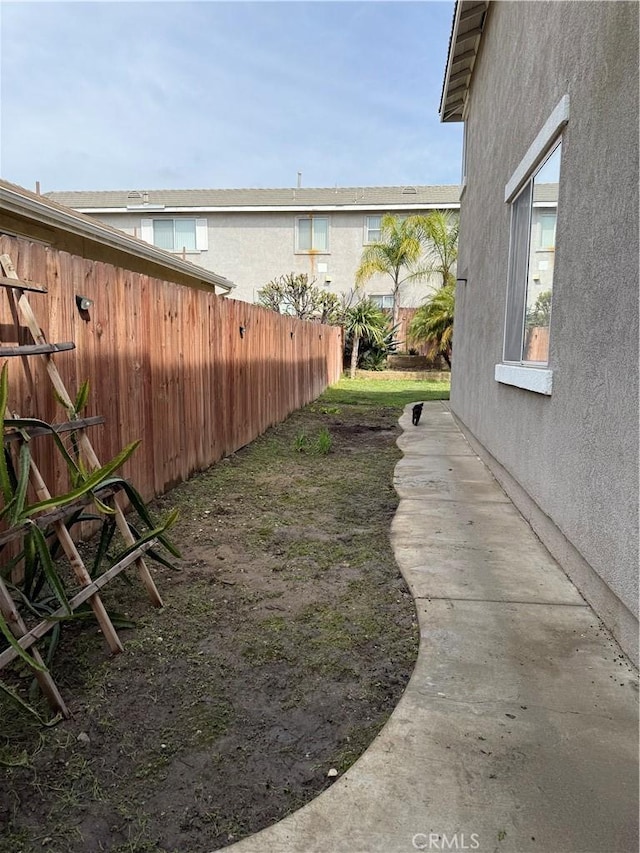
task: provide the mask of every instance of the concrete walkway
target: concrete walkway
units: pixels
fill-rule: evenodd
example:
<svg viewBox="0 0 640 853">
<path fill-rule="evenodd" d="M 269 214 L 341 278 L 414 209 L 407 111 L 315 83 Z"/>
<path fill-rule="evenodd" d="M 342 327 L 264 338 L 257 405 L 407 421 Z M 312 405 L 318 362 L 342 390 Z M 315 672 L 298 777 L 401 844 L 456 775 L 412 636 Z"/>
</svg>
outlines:
<svg viewBox="0 0 640 853">
<path fill-rule="evenodd" d="M 409 406 L 399 422 L 405 431 L 397 442 L 405 455 L 396 467 L 396 485 L 401 501 L 393 523 L 392 542 L 399 565 L 415 597 L 421 633 L 420 655 L 409 685 L 383 731 L 356 764 L 325 793 L 280 823 L 226 849 L 235 853 L 407 853 L 417 850 L 462 850 L 555 853 L 635 853 L 638 849 L 638 687 L 636 674 L 579 593 L 555 563 L 461 435 L 444 403 L 427 403 L 419 427 L 412 427 Z"/>
</svg>

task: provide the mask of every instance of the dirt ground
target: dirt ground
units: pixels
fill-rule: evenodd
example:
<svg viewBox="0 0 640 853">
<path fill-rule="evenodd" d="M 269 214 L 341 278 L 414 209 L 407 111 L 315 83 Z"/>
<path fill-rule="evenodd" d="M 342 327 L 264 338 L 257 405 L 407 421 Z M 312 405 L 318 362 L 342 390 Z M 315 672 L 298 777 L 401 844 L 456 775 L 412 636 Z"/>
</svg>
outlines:
<svg viewBox="0 0 640 853">
<path fill-rule="evenodd" d="M 410 676 L 418 649 L 414 605 L 393 559 L 387 535 L 398 500 L 392 485 L 392 470 L 400 455 L 395 444 L 399 406 L 345 404 L 329 393 L 241 451 L 171 492 L 152 507 L 157 516 L 178 505 L 182 515 L 171 536 L 184 555 L 174 570 L 154 565 L 153 572 L 166 606 L 158 612 L 149 605 L 135 574 L 108 584 L 103 597 L 108 608 L 128 615 L 136 628 L 121 631 L 126 653 L 110 658 L 96 629 L 67 627 L 52 669 L 74 717 L 48 729 L 28 722 L 6 703 L 1 704 L 0 759 L 8 766 L 0 767 L 0 850 L 9 853 L 81 851 L 201 853 L 223 847 L 282 818 L 324 790 L 358 758 L 388 718 Z"/>
</svg>

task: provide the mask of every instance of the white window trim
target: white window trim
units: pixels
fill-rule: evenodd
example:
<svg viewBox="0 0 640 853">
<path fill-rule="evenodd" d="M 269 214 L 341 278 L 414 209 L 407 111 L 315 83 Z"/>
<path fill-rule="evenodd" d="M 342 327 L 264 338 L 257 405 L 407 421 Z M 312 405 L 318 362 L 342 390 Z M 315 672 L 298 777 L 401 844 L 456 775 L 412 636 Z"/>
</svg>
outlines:
<svg viewBox="0 0 640 853">
<path fill-rule="evenodd" d="M 553 376 L 553 370 L 546 368 L 527 367 L 520 365 L 499 363 L 495 365 L 494 379 L 499 383 L 513 386 L 545 395 L 550 396 L 552 392 Z"/>
<path fill-rule="evenodd" d="M 527 151 L 524 157 L 505 186 L 505 194 L 504 199 L 505 203 L 509 203 L 513 200 L 532 173 L 547 153 L 550 147 L 569 120 L 569 95 L 565 94 L 551 114 Z"/>
<path fill-rule="evenodd" d="M 465 117 L 463 115 L 463 137 L 462 152 L 461 175 L 461 193 L 466 189 L 467 183 L 467 150 L 468 142 L 467 144 L 468 123 Z"/>
<path fill-rule="evenodd" d="M 197 251 L 208 251 L 208 224 L 207 219 L 196 218 L 196 243 Z"/>
<path fill-rule="evenodd" d="M 537 135 L 505 186 L 504 203 L 511 203 L 556 142 L 560 132 L 568 122 L 570 113 L 570 101 L 568 93 L 561 99 Z M 494 377 L 495 381 L 548 396 L 552 394 L 553 371 L 547 367 L 526 366 L 519 364 L 501 362 L 495 365 Z"/>
<path fill-rule="evenodd" d="M 295 231 L 294 235 L 295 245 L 295 254 L 310 255 L 326 255 L 330 254 L 330 249 L 331 241 L 330 237 L 331 225 L 331 217 L 324 215 L 317 216 L 311 213 L 307 215 L 297 216 L 295 219 Z M 299 222 L 305 220 L 314 220 L 316 219 L 326 219 L 327 223 L 327 248 L 323 250 L 313 248 L 309 249 L 301 249 L 299 246 Z M 313 225 L 311 231 L 311 238 L 313 243 Z"/>
<path fill-rule="evenodd" d="M 382 214 L 367 214 L 364 218 L 364 226 L 363 241 L 363 245 L 371 245 L 376 241 L 369 239 L 369 232 L 372 230 L 381 230 L 381 224 Z M 370 218 L 374 217 L 380 219 L 380 227 L 377 229 L 371 229 L 368 223 Z"/>
</svg>

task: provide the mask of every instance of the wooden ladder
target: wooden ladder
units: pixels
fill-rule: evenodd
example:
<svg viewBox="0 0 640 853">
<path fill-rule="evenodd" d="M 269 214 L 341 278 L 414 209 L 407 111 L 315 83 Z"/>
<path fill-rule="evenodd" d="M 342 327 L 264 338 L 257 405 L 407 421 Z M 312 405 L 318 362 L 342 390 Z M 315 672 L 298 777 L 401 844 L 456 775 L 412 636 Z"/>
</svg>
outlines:
<svg viewBox="0 0 640 853">
<path fill-rule="evenodd" d="M 21 318 L 32 337 L 33 344 L 4 347 L 0 344 L 0 357 L 22 357 L 28 384 L 33 392 L 33 380 L 28 364 L 28 358 L 37 357 L 44 359 L 47 373 L 53 387 L 70 420 L 55 427 L 58 432 L 74 432 L 78 445 L 89 469 L 96 470 L 101 466 L 87 431 L 90 427 L 105 421 L 102 417 L 78 419 L 72 401 L 53 359 L 54 354 L 75 349 L 75 343 L 48 343 L 38 323 L 28 298 L 28 292 L 46 293 L 47 289 L 20 280 L 9 255 L 3 253 L 0 257 L 0 285 L 6 289 L 15 328 L 20 341 Z M 72 610 L 88 601 L 112 653 L 122 651 L 123 646 L 99 596 L 99 589 L 128 566 L 134 562 L 153 606 L 162 607 L 163 603 L 143 557 L 144 552 L 158 542 L 154 539 L 135 548 L 122 560 L 93 581 L 65 524 L 65 517 L 77 506 L 90 501 L 90 496 L 65 508 L 40 515 L 35 521 L 42 527 L 52 526 L 82 590 L 68 602 Z M 53 708 L 64 716 L 69 716 L 69 712 L 60 693 L 34 644 L 57 624 L 56 619 L 66 612 L 64 607 L 29 631 L 4 583 L 0 576 L 0 610 L 25 654 L 30 655 L 36 663 L 35 675 L 44 694 Z M 100 497 L 114 509 L 116 524 L 126 545 L 134 546 L 136 541 L 127 523 L 118 491 L 112 489 Z M 51 494 L 33 458 L 30 464 L 30 479 L 39 500 L 47 500 Z M 24 441 L 24 430 L 11 431 L 11 419 L 7 419 L 5 425 L 10 431 L 3 436 L 3 442 Z M 0 654 L 0 669 L 20 654 L 11 646 Z M 24 534 L 24 525 L 0 535 L 0 545 Z M 31 428 L 29 437 L 44 432 Z"/>
</svg>

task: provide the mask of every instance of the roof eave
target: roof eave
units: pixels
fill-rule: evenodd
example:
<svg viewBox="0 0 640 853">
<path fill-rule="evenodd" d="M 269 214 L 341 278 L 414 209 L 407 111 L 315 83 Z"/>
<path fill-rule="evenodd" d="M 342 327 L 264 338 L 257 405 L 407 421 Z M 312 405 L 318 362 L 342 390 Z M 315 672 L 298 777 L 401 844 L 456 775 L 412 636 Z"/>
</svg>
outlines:
<svg viewBox="0 0 640 853">
<path fill-rule="evenodd" d="M 439 112 L 441 122 L 462 121 L 472 75 L 484 28 L 489 0 L 457 0 L 455 9 Z"/>
<path fill-rule="evenodd" d="M 288 205 L 226 206 L 165 206 L 161 211 L 154 209 L 147 211 L 150 215 L 155 217 L 178 213 L 189 213 L 193 215 L 201 213 L 232 213 L 277 212 L 290 213 L 321 212 L 359 212 L 375 210 L 385 211 L 392 210 L 425 210 L 458 209 L 460 206 L 459 202 L 431 202 L 425 203 L 414 202 L 408 203 L 341 205 Z M 99 214 L 138 214 L 145 212 L 138 209 L 134 211 L 125 207 L 79 207 L 74 209 L 84 214 L 92 215 Z"/>
<path fill-rule="evenodd" d="M 51 205 L 29 194 L 20 192 L 20 188 L 0 185 L 0 208 L 9 212 L 82 237 L 99 242 L 107 246 L 166 267 L 214 288 L 218 287 L 227 294 L 236 286 L 228 279 L 175 257 L 166 252 L 127 234 L 118 232 L 78 212 L 66 209 L 61 205 Z"/>
</svg>

